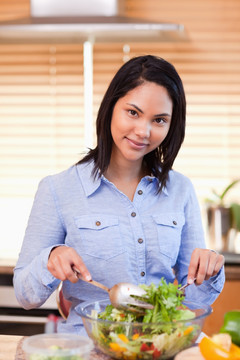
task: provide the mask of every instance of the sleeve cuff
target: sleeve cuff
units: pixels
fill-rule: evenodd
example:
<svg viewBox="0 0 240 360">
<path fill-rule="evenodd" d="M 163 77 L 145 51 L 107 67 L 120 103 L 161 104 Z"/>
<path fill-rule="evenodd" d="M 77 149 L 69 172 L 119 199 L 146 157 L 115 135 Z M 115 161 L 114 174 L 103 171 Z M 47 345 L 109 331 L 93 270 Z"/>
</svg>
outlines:
<svg viewBox="0 0 240 360">
<path fill-rule="evenodd" d="M 204 282 L 201 286 L 201 290 L 206 291 L 215 292 L 220 293 L 222 290 L 224 286 L 225 280 L 225 271 L 224 266 L 223 266 L 218 273 L 218 274 L 210 278 L 209 280 L 205 281 Z"/>
</svg>

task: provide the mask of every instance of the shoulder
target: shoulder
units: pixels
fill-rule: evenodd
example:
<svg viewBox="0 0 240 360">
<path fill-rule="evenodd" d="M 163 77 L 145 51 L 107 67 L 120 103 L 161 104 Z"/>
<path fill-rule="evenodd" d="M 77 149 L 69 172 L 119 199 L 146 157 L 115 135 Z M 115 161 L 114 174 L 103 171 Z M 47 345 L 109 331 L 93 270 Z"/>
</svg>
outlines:
<svg viewBox="0 0 240 360">
<path fill-rule="evenodd" d="M 169 193 L 173 192 L 175 193 L 176 192 L 182 195 L 186 195 L 195 194 L 195 190 L 192 181 L 188 177 L 177 171 L 173 170 L 170 170 L 168 180 L 166 186 L 167 190 Z"/>
<path fill-rule="evenodd" d="M 72 165 L 71 167 L 60 172 L 54 174 L 48 175 L 41 179 L 41 182 L 45 183 L 50 182 L 58 183 L 62 182 L 67 181 L 72 178 L 76 176 L 76 165 Z"/>
<path fill-rule="evenodd" d="M 58 173 L 53 174 L 46 176 L 42 178 L 39 184 L 39 188 L 42 189 L 44 188 L 48 188 L 52 190 L 69 189 L 75 186 L 73 185 L 79 183 L 78 171 L 77 170 L 77 165 L 72 165 L 72 166 Z"/>
<path fill-rule="evenodd" d="M 172 185 L 174 182 L 174 184 L 179 183 L 181 185 L 189 186 L 193 186 L 191 181 L 190 178 L 189 178 L 183 174 L 179 172 L 174 170 L 170 170 L 169 172 L 169 176 L 168 183 Z"/>
<path fill-rule="evenodd" d="M 77 164 L 73 165 L 67 169 L 55 174 L 49 175 L 45 177 L 41 180 L 40 185 L 45 186 L 43 185 L 50 187 L 52 191 L 61 191 L 72 192 L 81 191 L 80 189 L 86 187 L 89 182 L 93 182 L 92 175 L 91 175 L 93 167 L 92 163 L 87 163 Z"/>
<path fill-rule="evenodd" d="M 187 205 L 191 207 L 191 210 L 193 207 L 196 214 L 199 210 L 199 204 L 198 197 L 193 184 L 191 180 L 186 176 L 176 171 L 172 170 L 169 172 L 169 176 L 166 187 L 168 194 L 170 200 L 171 198 L 174 203 L 181 203 L 185 205 L 183 206 Z"/>
</svg>

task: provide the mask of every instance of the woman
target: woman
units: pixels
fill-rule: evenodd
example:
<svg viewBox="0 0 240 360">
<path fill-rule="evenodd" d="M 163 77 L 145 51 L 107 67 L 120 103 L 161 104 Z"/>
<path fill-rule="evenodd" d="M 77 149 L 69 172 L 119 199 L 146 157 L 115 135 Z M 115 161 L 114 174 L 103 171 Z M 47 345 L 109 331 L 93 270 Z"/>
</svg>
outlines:
<svg viewBox="0 0 240 360">
<path fill-rule="evenodd" d="M 59 174 L 47 177 L 42 180 L 37 191 L 18 262 L 14 274 L 14 283 L 16 295 L 21 305 L 27 309 L 37 307 L 44 303 L 62 279 L 65 297 L 72 302 L 71 312 L 66 322 L 60 325 L 59 330 L 79 333 L 83 330 L 74 308 L 82 301 L 105 298 L 107 293 L 89 284 L 77 279 L 72 267 L 75 266 L 86 280 L 94 279 L 110 287 L 121 281 L 139 284 L 159 283 L 160 278 L 164 277 L 169 282 L 174 282 L 175 276 L 180 284 L 191 283 L 196 277 L 196 285 L 189 286 L 186 291 L 186 298 L 211 304 L 216 299 L 224 285 L 223 256 L 205 248 L 204 238 L 199 207 L 192 184 L 186 177 L 172 170 L 173 164 L 184 138 L 186 105 L 182 82 L 174 67 L 163 59 L 150 55 L 133 58 L 121 67 L 110 84 L 101 104 L 97 119 L 97 146 L 75 165 Z"/>
</svg>

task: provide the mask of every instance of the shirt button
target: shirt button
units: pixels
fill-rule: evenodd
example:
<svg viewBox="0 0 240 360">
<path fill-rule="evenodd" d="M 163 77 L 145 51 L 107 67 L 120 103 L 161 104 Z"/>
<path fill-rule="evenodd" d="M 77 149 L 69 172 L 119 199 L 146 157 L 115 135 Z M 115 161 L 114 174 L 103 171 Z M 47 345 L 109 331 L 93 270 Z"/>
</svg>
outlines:
<svg viewBox="0 0 240 360">
<path fill-rule="evenodd" d="M 132 217 L 135 217 L 136 215 L 135 211 L 134 213 L 133 211 L 131 214 Z"/>
<path fill-rule="evenodd" d="M 143 243 L 143 239 L 141 238 L 139 238 L 138 241 L 138 243 L 141 243 L 139 244 Z"/>
<path fill-rule="evenodd" d="M 141 195 L 143 194 L 143 191 L 142 190 L 138 190 L 138 194 Z"/>
<path fill-rule="evenodd" d="M 101 224 L 101 222 L 100 221 L 96 221 L 95 225 L 96 223 L 96 226 L 100 226 Z"/>
<path fill-rule="evenodd" d="M 142 278 L 144 275 L 145 277 L 145 272 L 143 270 L 141 273 Z"/>
<path fill-rule="evenodd" d="M 173 223 L 175 225 L 177 225 L 177 221 L 174 220 Z"/>
</svg>

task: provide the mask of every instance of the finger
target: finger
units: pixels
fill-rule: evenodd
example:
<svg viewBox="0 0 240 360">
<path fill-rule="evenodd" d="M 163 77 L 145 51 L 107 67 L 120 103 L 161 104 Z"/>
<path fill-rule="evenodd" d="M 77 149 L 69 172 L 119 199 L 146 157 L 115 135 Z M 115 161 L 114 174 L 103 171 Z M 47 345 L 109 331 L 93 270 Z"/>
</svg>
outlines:
<svg viewBox="0 0 240 360">
<path fill-rule="evenodd" d="M 205 280 L 207 280 L 213 276 L 217 275 L 220 270 L 224 264 L 225 258 L 224 260 L 224 256 L 219 254 L 218 252 L 211 250 L 209 250 L 210 257 L 209 260 L 208 268 L 206 274 Z"/>
<path fill-rule="evenodd" d="M 80 255 L 74 250 L 71 254 L 71 270 L 74 274 L 76 277 L 76 274 L 73 269 L 73 266 L 78 270 L 85 281 L 89 281 L 92 279 L 91 275 L 83 261 Z"/>
<path fill-rule="evenodd" d="M 51 252 L 48 263 L 48 268 L 51 273 L 56 277 L 62 280 L 68 280 L 74 283 L 78 282 L 78 278 L 75 273 L 72 267 L 76 266 L 83 276 L 84 280 L 89 281 L 91 280 L 91 275 L 89 272 L 82 259 L 79 255 L 73 248 L 64 246 L 57 247 Z"/>
<path fill-rule="evenodd" d="M 76 283 L 79 279 L 76 273 L 73 268 L 74 264 L 74 262 L 75 252 L 72 252 L 71 250 L 63 257 L 59 257 L 59 261 L 60 267 L 65 276 L 65 280 L 67 280 L 73 283 Z M 69 258 L 69 255 L 73 255 L 71 256 Z"/>
<path fill-rule="evenodd" d="M 215 271 L 217 262 L 218 254 L 210 250 L 209 253 L 208 264 L 206 270 L 205 279 L 203 280 L 207 280 L 213 276 Z"/>
<path fill-rule="evenodd" d="M 213 276 L 217 275 L 219 271 L 220 271 L 224 264 L 225 260 L 224 256 L 220 254 L 218 254 L 215 267 L 213 273 L 213 275 L 211 276 Z"/>
<path fill-rule="evenodd" d="M 196 278 L 195 282 L 197 285 L 201 285 L 205 279 L 208 267 L 210 255 L 210 251 L 207 249 L 201 249 L 197 248 L 193 251 L 189 267 L 189 273 L 188 277 L 189 279 L 189 283 L 193 283 L 194 279 L 193 281 L 194 273 Z"/>
<path fill-rule="evenodd" d="M 200 249 L 200 260 L 199 267 L 197 275 L 197 280 L 196 282 L 198 285 L 202 284 L 204 280 L 208 280 L 209 278 L 213 276 L 214 270 L 216 266 L 217 261 L 218 253 L 212 251 L 208 249 Z"/>
<path fill-rule="evenodd" d="M 61 267 L 65 277 L 65 280 L 67 280 L 73 283 L 76 283 L 78 280 L 78 278 L 72 268 L 72 267 L 71 263 L 67 262 L 65 258 L 61 259 Z"/>
<path fill-rule="evenodd" d="M 63 269 L 62 269 L 58 259 L 56 258 L 53 259 L 48 261 L 47 268 L 51 273 L 54 277 L 62 281 L 66 280 L 66 277 L 64 272 Z"/>
<path fill-rule="evenodd" d="M 71 281 L 71 282 L 75 283 L 79 280 L 78 279 L 73 271 L 71 267 L 72 257 L 75 253 L 75 250 L 69 247 L 61 246 L 54 248 L 49 257 L 48 265 L 48 269 L 53 275 L 54 276 L 62 281 L 67 280 Z"/>
<path fill-rule="evenodd" d="M 77 273 L 80 274 L 83 279 L 83 280 L 87 281 L 91 281 L 92 279 L 91 275 L 87 268 L 82 260 L 78 261 L 78 262 L 74 264 L 74 268 L 75 268 Z"/>
<path fill-rule="evenodd" d="M 192 254 L 188 270 L 188 275 L 187 282 L 188 284 L 192 284 L 194 281 L 194 280 L 196 277 L 199 265 L 199 261 L 200 259 L 198 251 L 195 249 Z"/>
</svg>

